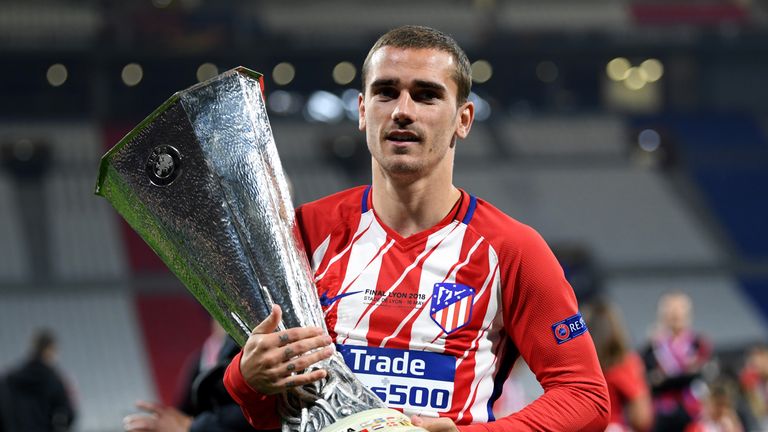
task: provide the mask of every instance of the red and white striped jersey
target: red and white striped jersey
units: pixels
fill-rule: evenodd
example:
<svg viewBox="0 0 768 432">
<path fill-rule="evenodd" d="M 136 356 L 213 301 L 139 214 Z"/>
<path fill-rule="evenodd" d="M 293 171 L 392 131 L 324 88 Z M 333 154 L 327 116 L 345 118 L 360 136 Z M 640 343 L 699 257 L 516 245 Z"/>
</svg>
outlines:
<svg viewBox="0 0 768 432">
<path fill-rule="evenodd" d="M 551 251 L 535 231 L 463 191 L 453 210 L 433 228 L 404 238 L 380 222 L 372 206 L 371 187 L 357 187 L 297 208 L 297 223 L 312 266 L 328 329 L 345 361 L 361 380 L 390 406 L 410 414 L 451 417 L 458 425 L 492 422 L 478 430 L 598 430 L 607 416 L 607 391 L 590 337 L 578 337 L 587 331 L 578 312 L 575 297 Z M 520 412 L 497 420 L 492 408 L 515 360 L 522 354 L 546 391 L 544 396 Z M 253 399 L 242 382 L 239 370 L 229 371 L 225 382 L 248 416 L 248 401 Z M 464 426 L 461 430 L 473 430 L 474 426 Z"/>
</svg>

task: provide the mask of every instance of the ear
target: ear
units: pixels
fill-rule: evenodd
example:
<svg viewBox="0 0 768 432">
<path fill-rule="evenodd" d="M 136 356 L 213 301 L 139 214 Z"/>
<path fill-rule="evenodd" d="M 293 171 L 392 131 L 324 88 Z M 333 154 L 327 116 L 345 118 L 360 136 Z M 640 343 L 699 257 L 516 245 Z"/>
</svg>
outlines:
<svg viewBox="0 0 768 432">
<path fill-rule="evenodd" d="M 458 113 L 457 117 L 457 121 L 456 136 L 461 139 L 463 139 L 467 137 L 470 131 L 474 118 L 474 105 L 471 101 L 467 101 L 460 107 Z"/>
<path fill-rule="evenodd" d="M 358 110 L 359 114 L 358 123 L 358 127 L 360 131 L 365 131 L 366 123 L 365 118 L 365 114 L 364 95 L 361 93 L 359 93 L 358 98 Z"/>
</svg>

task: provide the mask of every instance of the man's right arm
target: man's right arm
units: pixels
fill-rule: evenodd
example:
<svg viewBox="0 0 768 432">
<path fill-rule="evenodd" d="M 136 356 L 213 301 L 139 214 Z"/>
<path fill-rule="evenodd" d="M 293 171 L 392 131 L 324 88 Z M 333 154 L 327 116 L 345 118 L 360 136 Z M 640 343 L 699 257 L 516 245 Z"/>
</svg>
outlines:
<svg viewBox="0 0 768 432">
<path fill-rule="evenodd" d="M 321 369 L 300 373 L 319 361 L 329 358 L 333 352 L 330 337 L 319 327 L 294 328 L 276 332 L 282 316 L 280 307 L 275 305 L 267 318 L 254 328 L 241 352 L 233 358 L 225 372 L 224 381 L 225 386 L 232 397 L 241 407 L 246 418 L 256 429 L 273 429 L 281 425 L 275 414 L 276 395 L 292 387 L 301 386 L 326 378 L 327 372 Z"/>
<path fill-rule="evenodd" d="M 276 403 L 277 398 L 273 395 L 264 395 L 251 388 L 244 379 L 240 370 L 240 366 L 242 351 L 233 358 L 225 372 L 224 379 L 224 384 L 229 393 L 235 401 L 241 408 L 245 417 L 254 428 L 260 430 L 279 429 L 281 425 L 279 417 L 277 416 Z"/>
</svg>

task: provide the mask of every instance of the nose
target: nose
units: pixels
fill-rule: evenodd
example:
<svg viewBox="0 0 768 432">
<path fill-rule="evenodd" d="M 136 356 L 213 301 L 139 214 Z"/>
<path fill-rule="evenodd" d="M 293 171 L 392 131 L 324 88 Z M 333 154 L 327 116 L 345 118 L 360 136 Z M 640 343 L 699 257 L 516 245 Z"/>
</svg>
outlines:
<svg viewBox="0 0 768 432">
<path fill-rule="evenodd" d="M 403 90 L 400 94 L 392 113 L 392 120 L 399 126 L 407 125 L 413 122 L 413 117 L 414 102 L 409 93 Z"/>
</svg>

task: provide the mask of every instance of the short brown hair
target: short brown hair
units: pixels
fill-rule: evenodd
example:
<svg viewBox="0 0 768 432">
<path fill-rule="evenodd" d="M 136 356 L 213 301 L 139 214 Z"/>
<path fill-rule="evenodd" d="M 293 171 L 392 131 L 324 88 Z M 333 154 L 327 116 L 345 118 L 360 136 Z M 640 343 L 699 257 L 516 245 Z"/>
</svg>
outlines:
<svg viewBox="0 0 768 432">
<path fill-rule="evenodd" d="M 630 345 L 624 324 L 621 318 L 620 313 L 613 305 L 603 300 L 596 300 L 583 306 L 583 316 L 586 322 L 593 340 L 597 354 L 602 370 L 604 371 L 621 362 L 629 351 Z"/>
<path fill-rule="evenodd" d="M 471 87 L 471 69 L 469 61 L 465 53 L 453 38 L 444 33 L 429 27 L 423 26 L 407 25 L 390 30 L 379 38 L 370 50 L 364 62 L 362 70 L 362 77 L 363 93 L 365 93 L 367 75 L 371 58 L 378 49 L 388 46 L 405 49 L 420 49 L 424 48 L 440 50 L 451 54 L 456 62 L 456 67 L 453 77 L 457 84 L 457 102 L 461 104 L 467 101 Z"/>
<path fill-rule="evenodd" d="M 53 332 L 46 328 L 42 328 L 35 331 L 31 341 L 31 354 L 34 359 L 42 359 L 46 351 L 56 346 L 56 338 Z"/>
</svg>

